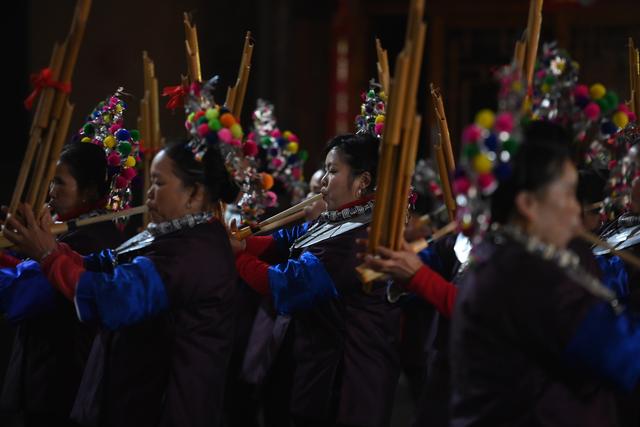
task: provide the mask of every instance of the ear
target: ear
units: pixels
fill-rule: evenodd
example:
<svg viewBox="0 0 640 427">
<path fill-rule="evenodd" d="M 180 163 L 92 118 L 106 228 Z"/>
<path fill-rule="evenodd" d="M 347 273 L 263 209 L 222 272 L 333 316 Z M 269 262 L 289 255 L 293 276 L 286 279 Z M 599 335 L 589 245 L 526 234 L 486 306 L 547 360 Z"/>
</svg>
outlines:
<svg viewBox="0 0 640 427">
<path fill-rule="evenodd" d="M 360 188 L 365 189 L 369 189 L 371 185 L 372 178 L 370 172 L 366 171 L 360 175 L 358 176 L 359 184 Z"/>
<path fill-rule="evenodd" d="M 205 204 L 206 194 L 206 190 L 204 186 L 200 183 L 196 183 L 192 190 L 191 194 L 189 198 L 189 202 L 193 205 L 198 206 Z"/>
<path fill-rule="evenodd" d="M 514 201 L 517 213 L 528 223 L 533 222 L 537 216 L 537 210 L 538 202 L 536 198 L 532 193 L 525 191 L 520 191 L 516 196 Z"/>
</svg>

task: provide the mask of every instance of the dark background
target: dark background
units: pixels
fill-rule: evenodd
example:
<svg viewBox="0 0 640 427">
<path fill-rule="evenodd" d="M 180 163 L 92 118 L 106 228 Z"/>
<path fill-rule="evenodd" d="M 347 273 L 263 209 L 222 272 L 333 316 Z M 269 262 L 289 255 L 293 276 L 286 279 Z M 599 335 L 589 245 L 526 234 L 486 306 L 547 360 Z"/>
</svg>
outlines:
<svg viewBox="0 0 640 427">
<path fill-rule="evenodd" d="M 250 116 L 258 97 L 269 99 L 275 104 L 279 127 L 296 132 L 310 153 L 307 176 L 321 160 L 321 150 L 327 139 L 338 132 L 353 129 L 336 126 L 334 87 L 334 44 L 339 37 L 349 41 L 348 96 L 349 119 L 357 113 L 362 92 L 370 78 L 376 76 L 374 38 L 378 35 L 389 52 L 391 68 L 403 43 L 408 0 L 333 0 L 315 1 L 275 0 L 269 1 L 247 0 L 223 1 L 187 0 L 94 0 L 85 37 L 74 74 L 71 100 L 76 106 L 70 132 L 77 130 L 94 105 L 121 86 L 133 94 L 125 120 L 128 127 L 135 127 L 143 84 L 141 52 L 146 49 L 154 62 L 160 87 L 178 84 L 180 75 L 186 72 L 182 11 L 191 12 L 198 27 L 203 78 L 219 74 L 223 81 L 216 98 L 222 103 L 228 85 L 235 83 L 245 31 L 251 30 L 255 40 L 251 74 L 242 116 L 244 129 L 251 127 Z M 426 88 L 430 80 L 441 86 L 454 143 L 462 128 L 479 108 L 495 106 L 495 87 L 491 75 L 492 69 L 510 60 L 515 42 L 526 25 L 528 5 L 527 0 L 426 0 L 427 40 L 418 107 L 428 116 L 422 134 L 421 156 L 427 155 L 433 115 Z M 54 40 L 63 40 L 68 30 L 75 0 L 32 0 L 9 3 L 4 7 L 4 106 L 5 122 L 0 165 L 0 198 L 5 204 L 11 194 L 26 142 L 30 119 L 21 102 L 29 93 L 29 74 L 47 66 Z M 541 42 L 558 40 L 581 65 L 581 80 L 588 84 L 599 82 L 617 91 L 621 99 L 628 98 L 626 39 L 631 35 L 640 45 L 640 2 L 633 0 L 546 0 L 544 9 Z M 163 109 L 161 113 L 162 134 L 168 137 L 183 136 L 181 111 L 173 114 Z"/>
</svg>

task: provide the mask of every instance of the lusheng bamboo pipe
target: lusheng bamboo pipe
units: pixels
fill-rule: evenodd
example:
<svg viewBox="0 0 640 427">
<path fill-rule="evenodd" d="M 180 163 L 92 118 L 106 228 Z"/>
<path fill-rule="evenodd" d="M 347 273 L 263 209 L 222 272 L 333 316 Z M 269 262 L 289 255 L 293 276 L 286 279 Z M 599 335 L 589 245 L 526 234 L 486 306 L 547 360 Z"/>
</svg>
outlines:
<svg viewBox="0 0 640 427">
<path fill-rule="evenodd" d="M 447 170 L 450 176 L 455 172 L 455 160 L 452 147 L 451 139 L 445 112 L 444 105 L 440 89 L 431 83 L 430 86 L 430 90 L 432 97 L 440 131 L 441 138 L 441 142 L 445 156 Z"/>
<path fill-rule="evenodd" d="M 232 87 L 228 87 L 227 96 L 225 102 L 225 106 L 230 110 L 233 116 L 239 119 L 241 114 L 248 83 L 249 74 L 250 74 L 252 54 L 254 46 L 254 43 L 251 37 L 251 32 L 247 30 L 245 37 L 236 84 Z"/>
<path fill-rule="evenodd" d="M 389 95 L 390 74 L 389 67 L 388 58 L 388 54 L 387 50 L 383 48 L 380 39 L 376 38 L 377 67 L 378 76 L 378 80 L 382 87 L 382 89 L 387 96 Z"/>
<path fill-rule="evenodd" d="M 257 225 L 253 227 L 244 227 L 238 230 L 234 233 L 234 237 L 240 240 L 244 239 L 254 234 L 270 231 L 288 224 L 303 218 L 304 216 L 304 208 L 322 200 L 322 194 L 317 194 L 289 208 L 262 221 Z"/>
<path fill-rule="evenodd" d="M 185 31 L 185 49 L 187 60 L 188 72 L 189 78 L 191 83 L 200 82 L 202 81 L 201 69 L 199 53 L 198 38 L 196 25 L 192 23 L 191 17 L 186 11 L 183 15 L 183 20 Z"/>
<path fill-rule="evenodd" d="M 529 90 L 532 86 L 536 59 L 539 41 L 542 19 L 543 0 L 530 0 L 530 5 L 527 29 L 527 51 L 525 67 L 527 88 Z"/>
<path fill-rule="evenodd" d="M 627 251 L 622 251 L 618 250 L 613 246 L 606 242 L 602 240 L 597 236 L 585 230 L 578 233 L 578 237 L 596 246 L 603 247 L 609 250 L 614 255 L 619 257 L 628 264 L 639 270 L 640 270 L 640 258 L 634 255 Z"/>
<path fill-rule="evenodd" d="M 51 233 L 55 235 L 62 234 L 80 227 L 82 227 L 102 222 L 110 221 L 122 218 L 126 218 L 145 213 L 149 210 L 146 205 L 139 206 L 129 209 L 86 218 L 72 220 L 65 222 L 54 223 L 51 228 Z M 8 240 L 4 236 L 0 235 L 0 248 L 5 248 L 13 246 L 13 243 Z"/>
<path fill-rule="evenodd" d="M 414 253 L 418 253 L 428 247 L 433 242 L 438 240 L 448 234 L 454 232 L 457 228 L 457 223 L 453 221 L 434 232 L 428 239 L 421 238 L 413 242 L 409 243 L 410 250 Z M 384 273 L 370 269 L 360 264 L 356 269 L 361 280 L 365 283 L 370 283 L 377 280 L 381 280 L 385 279 L 387 275 Z"/>
</svg>

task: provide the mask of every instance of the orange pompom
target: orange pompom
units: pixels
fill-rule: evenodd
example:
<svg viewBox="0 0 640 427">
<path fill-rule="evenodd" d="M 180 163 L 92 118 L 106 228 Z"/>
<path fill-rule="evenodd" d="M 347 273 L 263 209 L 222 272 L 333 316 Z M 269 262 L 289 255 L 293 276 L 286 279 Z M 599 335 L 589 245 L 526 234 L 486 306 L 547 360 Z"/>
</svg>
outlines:
<svg viewBox="0 0 640 427">
<path fill-rule="evenodd" d="M 266 191 L 272 188 L 274 184 L 274 179 L 270 174 L 266 173 L 262 173 L 262 181 L 263 187 Z"/>
<path fill-rule="evenodd" d="M 236 121 L 232 114 L 228 113 L 226 113 L 221 116 L 220 117 L 220 121 L 222 125 L 226 128 L 230 128 L 232 126 L 236 123 Z"/>
</svg>

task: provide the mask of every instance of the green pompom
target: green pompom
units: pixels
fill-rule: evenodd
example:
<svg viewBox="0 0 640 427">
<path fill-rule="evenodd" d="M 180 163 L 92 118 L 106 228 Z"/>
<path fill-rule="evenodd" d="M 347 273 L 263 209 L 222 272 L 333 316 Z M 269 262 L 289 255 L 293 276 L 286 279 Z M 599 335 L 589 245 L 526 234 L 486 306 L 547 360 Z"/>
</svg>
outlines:
<svg viewBox="0 0 640 427">
<path fill-rule="evenodd" d="M 480 153 L 480 150 L 477 145 L 478 144 L 472 143 L 465 145 L 463 152 L 465 157 L 469 160 L 473 159 L 474 157 Z"/>
<path fill-rule="evenodd" d="M 217 131 L 221 129 L 221 125 L 220 121 L 216 118 L 214 118 L 208 121 L 209 130 L 210 129 L 213 131 Z"/>
<path fill-rule="evenodd" d="M 218 119 L 219 117 L 219 111 L 216 109 L 211 108 L 207 109 L 205 113 L 205 118 L 206 116 L 207 120 Z"/>
<path fill-rule="evenodd" d="M 93 125 L 89 123 L 88 123 L 84 125 L 83 130 L 83 134 L 87 136 L 94 136 L 95 132 L 95 129 Z"/>
<path fill-rule="evenodd" d="M 120 142 L 117 146 L 117 150 L 124 158 L 124 156 L 128 156 L 131 151 L 131 144 L 127 142 Z"/>
<path fill-rule="evenodd" d="M 613 110 L 618 108 L 619 102 L 619 98 L 617 94 L 613 91 L 607 91 L 607 92 L 604 97 L 607 101 L 608 106 L 609 104 L 609 111 Z"/>
<path fill-rule="evenodd" d="M 134 129 L 130 131 L 130 135 L 133 141 L 139 141 L 140 135 L 139 131 Z"/>
<path fill-rule="evenodd" d="M 268 136 L 262 136 L 260 140 L 260 144 L 264 147 L 268 147 L 271 143 L 271 138 Z"/>
<path fill-rule="evenodd" d="M 200 117 L 197 121 L 197 125 L 200 125 L 208 122 L 208 120 L 204 115 Z"/>
<path fill-rule="evenodd" d="M 556 83 L 556 80 L 555 76 L 551 75 L 549 75 L 545 77 L 543 81 L 545 81 L 543 82 L 549 85 L 552 85 Z"/>
<path fill-rule="evenodd" d="M 518 144 L 514 139 L 510 138 L 503 143 L 502 148 L 507 151 L 512 155 L 514 155 L 518 148 Z"/>
<path fill-rule="evenodd" d="M 306 161 L 308 158 L 308 154 L 307 150 L 300 150 L 298 154 L 299 159 L 303 162 L 307 162 Z"/>
</svg>

